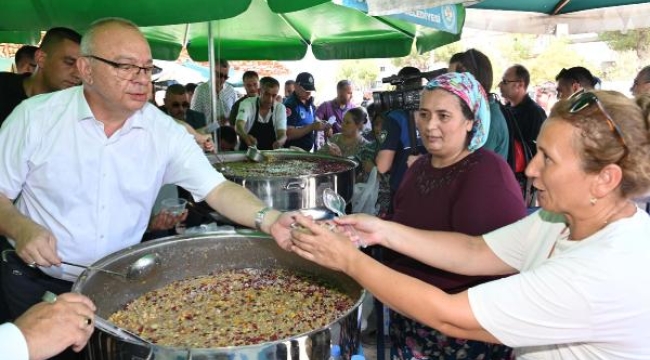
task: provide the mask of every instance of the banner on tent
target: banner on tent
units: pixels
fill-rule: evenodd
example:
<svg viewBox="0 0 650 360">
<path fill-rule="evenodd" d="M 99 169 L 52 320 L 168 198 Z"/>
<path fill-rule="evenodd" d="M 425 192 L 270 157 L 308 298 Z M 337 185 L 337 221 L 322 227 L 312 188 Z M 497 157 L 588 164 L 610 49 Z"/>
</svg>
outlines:
<svg viewBox="0 0 650 360">
<path fill-rule="evenodd" d="M 445 5 L 426 9 L 413 10 L 397 14 L 387 15 L 389 17 L 405 21 L 455 34 L 459 34 L 460 30 L 457 23 L 458 21 L 456 5 Z M 369 8 L 368 0 L 335 0 L 334 2 L 340 5 L 358 10 L 368 14 Z"/>
</svg>

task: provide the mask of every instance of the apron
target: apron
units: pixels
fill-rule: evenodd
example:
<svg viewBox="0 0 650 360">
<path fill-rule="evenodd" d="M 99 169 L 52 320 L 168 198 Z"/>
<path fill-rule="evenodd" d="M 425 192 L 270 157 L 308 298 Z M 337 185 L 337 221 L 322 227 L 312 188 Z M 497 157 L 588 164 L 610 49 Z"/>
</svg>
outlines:
<svg viewBox="0 0 650 360">
<path fill-rule="evenodd" d="M 276 140 L 276 135 L 274 126 L 273 122 L 273 118 L 274 106 L 269 111 L 271 112 L 269 120 L 266 124 L 259 121 L 259 99 L 256 103 L 255 119 L 254 123 L 252 127 L 248 132 L 249 135 L 251 135 L 257 139 L 257 149 L 262 150 L 273 150 L 273 144 Z M 241 142 L 240 146 L 240 150 L 245 151 L 249 148 L 245 143 L 246 142 Z"/>
</svg>

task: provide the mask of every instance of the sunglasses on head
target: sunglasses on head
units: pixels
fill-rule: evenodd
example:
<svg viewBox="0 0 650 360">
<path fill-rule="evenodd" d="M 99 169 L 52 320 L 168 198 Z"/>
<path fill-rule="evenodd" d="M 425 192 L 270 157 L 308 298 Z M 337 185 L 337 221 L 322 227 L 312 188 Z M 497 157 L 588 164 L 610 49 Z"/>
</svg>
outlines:
<svg viewBox="0 0 650 360">
<path fill-rule="evenodd" d="M 185 108 L 189 108 L 190 106 L 189 102 L 185 102 L 181 103 L 177 102 L 174 102 L 170 105 L 175 108 L 181 107 Z"/>
<path fill-rule="evenodd" d="M 622 132 L 618 125 L 614 121 L 609 113 L 607 112 L 602 103 L 598 98 L 597 95 L 591 92 L 585 92 L 584 90 L 572 94 L 568 100 L 571 101 L 571 106 L 569 109 L 569 113 L 573 114 L 577 114 L 588 108 L 595 106 L 605 118 L 611 132 L 617 139 L 624 150 L 623 156 L 617 161 L 619 161 L 626 157 L 629 152 L 629 148 L 627 146 L 623 137 Z"/>
</svg>

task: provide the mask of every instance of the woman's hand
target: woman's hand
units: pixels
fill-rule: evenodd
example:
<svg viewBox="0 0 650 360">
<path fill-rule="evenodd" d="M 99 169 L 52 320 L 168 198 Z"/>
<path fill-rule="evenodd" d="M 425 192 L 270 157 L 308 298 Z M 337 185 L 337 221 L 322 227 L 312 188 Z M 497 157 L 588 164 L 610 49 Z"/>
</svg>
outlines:
<svg viewBox="0 0 650 360">
<path fill-rule="evenodd" d="M 350 225 L 357 231 L 357 235 L 362 243 L 367 246 L 378 245 L 386 246 L 386 232 L 385 225 L 389 223 L 374 216 L 363 214 L 355 214 L 333 219 L 334 222 L 338 225 Z"/>
<path fill-rule="evenodd" d="M 338 145 L 332 143 L 327 145 L 328 147 L 328 153 L 333 156 L 342 156 L 342 154 L 341 150 Z"/>
<path fill-rule="evenodd" d="M 345 272 L 358 254 L 361 254 L 349 237 L 343 234 L 332 231 L 329 227 L 316 223 L 312 218 L 296 213 L 295 218 L 296 222 L 304 228 L 295 228 L 291 233 L 292 237 L 292 243 L 291 250 L 306 259 L 334 270 Z"/>
</svg>

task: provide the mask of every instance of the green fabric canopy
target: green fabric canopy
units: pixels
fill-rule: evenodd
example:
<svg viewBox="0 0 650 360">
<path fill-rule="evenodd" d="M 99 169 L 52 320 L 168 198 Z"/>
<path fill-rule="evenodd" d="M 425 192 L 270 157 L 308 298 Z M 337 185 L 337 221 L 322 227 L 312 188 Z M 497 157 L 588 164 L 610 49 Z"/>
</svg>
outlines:
<svg viewBox="0 0 650 360">
<path fill-rule="evenodd" d="M 631 0 L 575 0 L 571 1 L 555 0 L 484 0 L 468 6 L 468 8 L 490 9 L 494 10 L 517 11 L 534 12 L 552 15 L 555 8 L 566 1 L 566 5 L 561 8 L 557 14 L 564 14 L 591 9 L 616 6 L 646 3 L 649 1 Z M 277 13 L 286 13 L 300 10 L 322 4 L 330 2 L 330 0 L 267 0 L 271 10 Z M 408 2 L 408 0 L 403 1 Z"/>
<path fill-rule="evenodd" d="M 246 11 L 250 4 L 250 0 L 211 1 L 201 0 L 52 0 L 2 0 L 0 7 L 0 31 L 11 30 L 46 30 L 53 27 L 64 26 L 79 30 L 87 28 L 89 24 L 98 19 L 106 17 L 120 17 L 128 19 L 141 26 L 150 26 L 197 22 L 230 18 Z"/>
<path fill-rule="evenodd" d="M 371 17 L 359 11 L 338 5 L 328 1 L 322 4 L 286 14 L 273 13 L 265 0 L 253 0 L 247 11 L 233 18 L 211 22 L 217 56 L 231 60 L 297 60 L 303 58 L 310 47 L 315 57 L 322 60 L 335 59 L 398 57 L 408 55 L 415 41 L 419 53 L 423 53 L 459 39 L 464 19 L 464 9 L 461 5 L 456 6 L 458 19 L 458 34 L 453 34 L 386 17 Z M 164 52 L 172 55 L 187 29 L 188 39 L 187 49 L 193 60 L 202 61 L 208 60 L 208 23 L 195 24 L 142 28 L 145 34 L 155 46 L 167 47 Z"/>
</svg>

